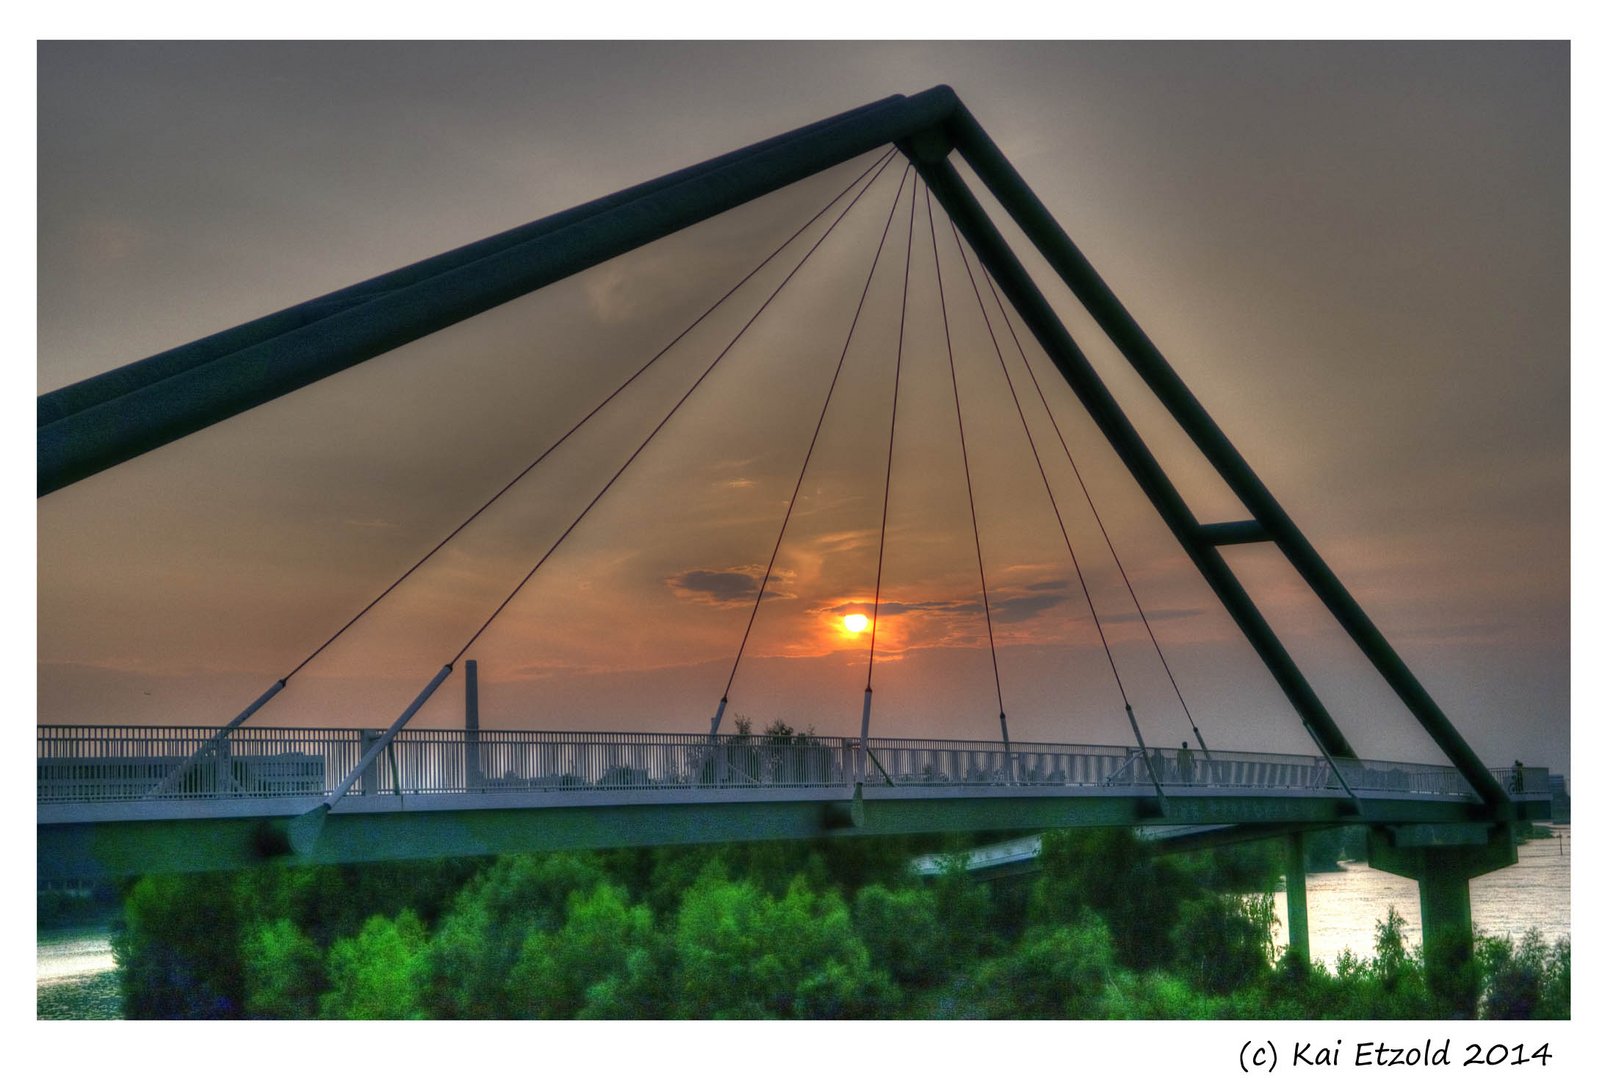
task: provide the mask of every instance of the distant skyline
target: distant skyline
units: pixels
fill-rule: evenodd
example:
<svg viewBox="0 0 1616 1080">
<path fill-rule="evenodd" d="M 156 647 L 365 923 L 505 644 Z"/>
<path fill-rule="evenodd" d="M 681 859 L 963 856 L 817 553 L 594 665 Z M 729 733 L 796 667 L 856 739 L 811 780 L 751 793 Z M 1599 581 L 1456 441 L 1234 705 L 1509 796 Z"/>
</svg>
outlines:
<svg viewBox="0 0 1616 1080">
<path fill-rule="evenodd" d="M 1569 64 L 1564 43 L 1485 44 L 374 44 L 48 43 L 40 46 L 40 392 L 879 97 L 951 83 L 1486 761 L 1569 765 Z M 39 502 L 41 722 L 221 723 L 295 663 L 858 172 L 859 161 L 66 489 Z M 669 429 L 478 644 L 486 726 L 701 730 L 717 701 L 893 192 L 894 168 Z M 837 733 L 856 731 L 866 638 L 837 629 L 837 617 L 869 600 L 902 267 L 886 260 L 732 695 L 731 712 Z M 915 246 L 873 732 L 996 739 L 997 722 L 924 220 Z M 313 666 L 265 714 L 263 723 L 383 727 L 523 574 L 725 339 L 715 326 L 567 449 Z M 1128 741 L 1105 660 L 947 237 L 943 262 L 1012 737 Z M 1310 751 L 1285 701 L 1046 361 L 1032 358 L 1202 729 L 1215 747 Z M 1364 756 L 1435 758 L 1437 754 L 1275 555 L 1241 548 L 1230 557 Z M 1056 492 L 1149 739 L 1174 744 L 1189 733 L 1070 475 Z M 1204 521 L 1240 512 L 1071 304 L 1056 303 Z M 458 722 L 458 676 L 419 723 Z M 1065 462 L 1038 415 L 1030 415 L 1046 465 Z"/>
</svg>

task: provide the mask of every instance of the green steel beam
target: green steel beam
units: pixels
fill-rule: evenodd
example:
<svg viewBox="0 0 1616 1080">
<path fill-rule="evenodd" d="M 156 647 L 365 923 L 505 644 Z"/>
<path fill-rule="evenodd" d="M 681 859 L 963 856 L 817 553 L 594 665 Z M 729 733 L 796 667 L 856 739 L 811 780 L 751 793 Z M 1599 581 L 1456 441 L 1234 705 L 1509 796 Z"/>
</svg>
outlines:
<svg viewBox="0 0 1616 1080">
<path fill-rule="evenodd" d="M 1215 545 L 1202 542 L 1197 519 L 1119 405 L 969 188 L 944 156 L 932 161 L 912 152 L 915 167 L 1084 406 L 1199 571 L 1257 652 L 1321 748 L 1334 758 L 1354 758 L 1351 746 Z"/>
<path fill-rule="evenodd" d="M 857 809 L 846 791 L 820 797 L 724 803 L 622 804 L 583 806 L 334 812 L 326 816 L 310 847 L 294 853 L 285 817 L 196 818 L 37 825 L 38 879 L 92 878 L 234 869 L 277 862 L 288 865 L 382 861 L 523 852 L 832 837 L 1159 824 L 1224 823 L 1242 827 L 1245 839 L 1300 828 L 1348 824 L 1449 825 L 1467 821 L 1469 804 L 1442 800 L 1362 799 L 1357 805 L 1334 797 L 1174 795 L 1159 815 L 1157 799 L 1136 796 L 1052 796 L 1019 794 L 923 797 L 867 791 Z"/>
<path fill-rule="evenodd" d="M 66 417 L 253 346 L 260 345 L 393 292 L 430 281 L 496 255 L 553 234 L 569 226 L 628 205 L 677 184 L 703 177 L 767 150 L 788 146 L 805 136 L 829 129 L 875 110 L 904 101 L 902 94 L 883 99 L 658 178 L 463 246 L 169 350 L 40 396 L 37 403 L 37 426 L 42 428 Z"/>
<path fill-rule="evenodd" d="M 1079 249 L 963 105 L 945 121 L 946 137 L 1149 387 L 1362 652 L 1498 818 L 1508 817 L 1507 794 L 1367 615 Z"/>
<path fill-rule="evenodd" d="M 40 397 L 37 436 L 37 490 L 41 496 L 384 353 L 935 124 L 959 106 L 952 89 L 939 87 L 910 97 L 895 98 L 629 190 L 592 212 L 571 211 L 490 240 L 441 258 L 384 276 L 383 287 L 363 286 L 334 302 L 323 297 L 222 336 L 177 358 L 155 357 Z"/>
</svg>

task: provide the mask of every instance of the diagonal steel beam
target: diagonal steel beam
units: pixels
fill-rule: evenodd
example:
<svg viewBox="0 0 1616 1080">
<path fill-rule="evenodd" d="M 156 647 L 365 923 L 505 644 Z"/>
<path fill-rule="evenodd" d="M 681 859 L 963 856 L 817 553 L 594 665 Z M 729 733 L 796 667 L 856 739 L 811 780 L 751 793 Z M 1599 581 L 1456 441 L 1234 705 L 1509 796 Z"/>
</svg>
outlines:
<svg viewBox="0 0 1616 1080">
<path fill-rule="evenodd" d="M 1199 523 L 1110 392 L 961 177 L 935 148 L 910 153 L 916 168 L 1037 339 L 1214 592 L 1264 662 L 1323 751 L 1331 757 L 1355 758 L 1349 743 L 1216 547 L 1199 542 Z"/>
<path fill-rule="evenodd" d="M 667 186 L 704 176 L 763 151 L 790 144 L 807 135 L 841 124 L 879 107 L 903 100 L 901 95 L 894 95 L 661 177 L 437 255 L 84 380 L 38 397 L 37 426 L 41 427 L 230 354 L 263 343 L 386 294 L 431 279 L 625 205 Z"/>
<path fill-rule="evenodd" d="M 1427 733 L 1463 774 L 1488 807 L 1501 814 L 1508 810 L 1508 795 L 1343 584 L 1339 580 L 1125 307 L 963 104 L 944 122 L 944 141 L 953 146 L 1121 352 L 1267 534 Z M 1213 540 L 1204 534 L 1194 546 L 1201 548 Z"/>
<path fill-rule="evenodd" d="M 225 332 L 224 341 L 166 361 L 155 357 L 42 397 L 37 438 L 38 493 L 42 495 L 600 263 L 935 124 L 959 106 L 952 89 L 939 87 L 913 96 L 895 98 L 648 183 L 611 198 L 593 212 L 571 211 L 530 227 L 527 235 L 472 244 L 469 254 L 417 272 L 407 267 L 378 292 L 366 285 L 332 305 L 327 297 L 270 317 L 257 331 Z M 217 356 L 218 347 L 241 346 Z"/>
</svg>

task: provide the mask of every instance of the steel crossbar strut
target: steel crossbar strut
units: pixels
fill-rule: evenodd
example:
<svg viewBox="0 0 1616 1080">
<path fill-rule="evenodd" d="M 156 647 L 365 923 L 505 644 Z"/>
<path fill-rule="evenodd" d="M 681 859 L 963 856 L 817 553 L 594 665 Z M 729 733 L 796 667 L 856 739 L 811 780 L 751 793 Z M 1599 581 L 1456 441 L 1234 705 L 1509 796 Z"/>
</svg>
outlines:
<svg viewBox="0 0 1616 1080">
<path fill-rule="evenodd" d="M 948 86 L 907 97 L 889 98 L 656 180 L 46 395 L 38 399 L 37 486 L 42 495 L 541 287 L 889 143 L 897 142 L 1101 430 L 1280 686 L 1328 759 L 1352 759 L 1352 748 L 1219 552 L 1226 543 L 1273 542 L 1495 817 L 1510 813 L 1509 796 L 1063 230 Z M 955 150 L 1111 340 L 1252 515 L 1248 522 L 1202 524 L 1193 514 L 947 157 Z"/>
</svg>

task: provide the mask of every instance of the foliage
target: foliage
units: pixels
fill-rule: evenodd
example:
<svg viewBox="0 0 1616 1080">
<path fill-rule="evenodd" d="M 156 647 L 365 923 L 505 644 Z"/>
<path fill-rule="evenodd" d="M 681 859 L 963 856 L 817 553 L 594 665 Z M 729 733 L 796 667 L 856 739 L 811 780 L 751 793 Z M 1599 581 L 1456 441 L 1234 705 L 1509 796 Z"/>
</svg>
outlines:
<svg viewBox="0 0 1616 1080">
<path fill-rule="evenodd" d="M 957 855 L 931 880 L 915 877 L 910 862 L 920 852 L 963 850 L 991 837 L 869 838 L 538 855 L 349 867 L 271 868 L 241 874 L 146 878 L 128 887 L 113 943 L 128 1017 L 788 1018 L 947 1017 L 1330 1019 L 1569 1016 L 1570 942 L 1479 938 L 1472 956 L 1463 942 L 1429 941 L 1430 956 L 1408 947 L 1406 920 L 1393 909 L 1378 923 L 1371 956 L 1343 955 L 1332 970 L 1271 952 L 1272 890 L 1284 853 L 1274 844 L 1158 858 L 1126 829 L 1046 833 L 1037 877 L 978 881 Z M 778 721 L 758 736 L 738 717 L 740 747 L 763 769 L 776 749 L 814 739 Z"/>
<path fill-rule="evenodd" d="M 1100 1005 L 1116 961 L 1110 933 L 1103 920 L 1091 912 L 1083 912 L 1072 925 L 1034 928 L 1009 955 L 990 960 L 979 968 L 975 981 L 982 1014 L 989 1018 L 1088 1018 L 1100 1015 Z"/>
<path fill-rule="evenodd" d="M 258 927 L 243 940 L 243 958 L 246 989 L 245 1013 L 251 1019 L 294 1019 L 314 1015 L 317 1011 L 324 978 L 321 949 L 289 919 L 284 917 Z"/>
<path fill-rule="evenodd" d="M 1311 831 L 1305 834 L 1305 865 L 1309 873 L 1341 870 L 1339 863 L 1349 861 L 1363 862 L 1367 859 L 1368 830 L 1362 826 L 1345 826 L 1337 828 Z"/>
<path fill-rule="evenodd" d="M 122 924 L 115 927 L 111 943 L 120 974 L 126 1016 L 133 1018 L 212 1019 L 240 1018 L 245 994 L 240 935 L 242 912 L 237 908 L 231 881 L 226 875 L 152 876 L 136 881 L 126 898 Z"/>
<path fill-rule="evenodd" d="M 1212 893 L 1182 902 L 1172 934 L 1173 968 L 1200 991 L 1222 995 L 1250 985 L 1269 970 L 1272 959 L 1272 928 L 1276 921 L 1271 893 L 1247 899 Z"/>
<path fill-rule="evenodd" d="M 650 909 L 629 904 L 625 890 L 600 882 L 590 893 L 573 892 L 567 902 L 567 919 L 557 930 L 534 929 L 524 938 L 518 960 L 510 976 L 510 997 L 515 1015 L 536 1018 L 573 1018 L 592 1004 L 595 1015 L 621 1015 L 626 1003 L 649 989 L 638 984 L 630 965 L 631 954 L 647 954 L 653 941 Z M 640 974 L 650 975 L 641 964 Z"/>
<path fill-rule="evenodd" d="M 1131 831 L 1090 829 L 1045 833 L 1040 858 L 1044 874 L 1034 887 L 1029 915 L 1031 925 L 1060 925 L 1085 909 L 1098 913 L 1111 928 L 1118 962 L 1138 971 L 1166 967 L 1173 957 L 1172 931 L 1180 904 L 1194 897 L 1199 889 L 1181 866 L 1151 858 Z"/>
<path fill-rule="evenodd" d="M 497 1018 L 519 1015 L 519 1004 L 510 994 L 512 975 L 527 937 L 534 931 L 557 931 L 565 919 L 569 897 L 606 882 L 600 858 L 589 854 L 561 853 L 549 856 L 519 855 L 496 859 L 457 892 L 430 943 L 425 960 L 427 972 L 426 1005 L 432 1015 L 453 1018 Z"/>
<path fill-rule="evenodd" d="M 945 925 L 939 915 L 937 892 L 919 885 L 895 888 L 872 883 L 859 891 L 854 904 L 855 923 L 874 964 L 890 973 L 901 984 L 914 987 L 935 984 L 951 974 L 958 965 L 956 957 L 948 951 Z"/>
<path fill-rule="evenodd" d="M 426 970 L 426 931 L 419 917 L 407 909 L 393 919 L 376 914 L 367 919 L 357 937 L 337 939 L 327 957 L 327 979 L 332 989 L 320 996 L 320 1017 L 328 1019 L 418 1019 L 427 1016 L 422 1004 Z"/>
<path fill-rule="evenodd" d="M 871 968 L 868 952 L 853 931 L 846 907 L 835 892 L 817 894 L 799 878 L 778 901 L 749 882 L 732 882 L 708 874 L 688 892 L 676 919 L 674 942 L 674 1015 L 686 1017 L 739 1018 L 787 1017 L 808 1018 L 879 1016 L 882 1006 L 894 1004 L 890 977 Z"/>
<path fill-rule="evenodd" d="M 1530 930 L 1517 942 L 1508 937 L 1481 936 L 1475 945 L 1481 985 L 1480 1016 L 1485 1019 L 1570 1019 L 1570 947 L 1568 939 L 1562 938 L 1551 946 L 1537 930 Z"/>
</svg>

